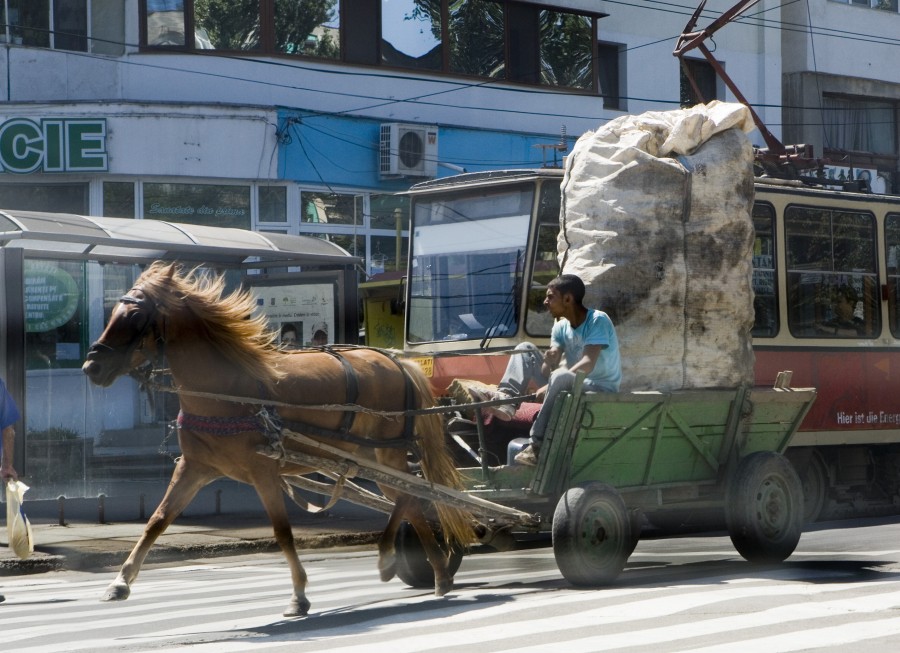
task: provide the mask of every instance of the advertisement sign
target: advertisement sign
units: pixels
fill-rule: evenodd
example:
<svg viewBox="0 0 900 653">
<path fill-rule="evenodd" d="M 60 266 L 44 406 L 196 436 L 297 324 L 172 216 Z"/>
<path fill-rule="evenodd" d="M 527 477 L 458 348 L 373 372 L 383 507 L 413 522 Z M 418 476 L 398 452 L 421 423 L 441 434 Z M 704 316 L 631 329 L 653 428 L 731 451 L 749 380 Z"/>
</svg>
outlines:
<svg viewBox="0 0 900 653">
<path fill-rule="evenodd" d="M 266 316 L 271 328 L 279 332 L 278 342 L 283 348 L 288 349 L 310 346 L 317 346 L 334 343 L 335 319 L 334 286 L 330 283 L 312 283 L 294 285 L 265 287 L 254 287 L 253 291 L 257 298 L 257 305 L 259 312 Z"/>
<path fill-rule="evenodd" d="M 81 119 L 47 118 L 36 121 L 21 116 L 0 121 L 0 172 L 23 174 L 38 172 L 84 172 L 108 170 L 108 155 L 106 147 L 107 128 L 105 119 Z"/>
<path fill-rule="evenodd" d="M 25 261 L 24 291 L 26 326 L 26 332 L 44 332 L 53 330 L 67 323 L 73 316 L 78 307 L 80 294 L 77 284 L 69 272 L 48 261 Z"/>
</svg>

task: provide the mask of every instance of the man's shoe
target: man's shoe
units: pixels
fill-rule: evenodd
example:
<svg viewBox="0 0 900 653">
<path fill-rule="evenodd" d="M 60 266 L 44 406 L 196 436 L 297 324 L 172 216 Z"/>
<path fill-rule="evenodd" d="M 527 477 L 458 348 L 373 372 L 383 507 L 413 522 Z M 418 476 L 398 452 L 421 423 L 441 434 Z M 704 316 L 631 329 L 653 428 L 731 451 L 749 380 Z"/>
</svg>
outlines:
<svg viewBox="0 0 900 653">
<path fill-rule="evenodd" d="M 477 385 L 473 383 L 467 386 L 466 389 L 472 402 L 483 402 L 497 400 L 508 400 L 512 401 L 512 397 L 489 386 L 482 384 Z M 482 415 L 486 416 L 490 415 L 502 421 L 507 422 L 513 419 L 516 412 L 516 407 L 511 403 L 492 406 L 485 406 L 481 408 Z"/>
<path fill-rule="evenodd" d="M 490 406 L 486 406 L 482 409 L 484 414 L 491 415 L 497 419 L 506 422 L 511 421 L 515 415 L 517 410 L 516 406 L 511 403 Z M 498 391 L 493 393 L 489 400 L 513 399 L 507 395 Z"/>
<path fill-rule="evenodd" d="M 533 444 L 529 444 L 513 458 L 516 463 L 527 466 L 536 466 L 538 461 L 538 449 Z"/>
<path fill-rule="evenodd" d="M 0 603 L 4 602 L 5 600 L 5 596 L 1 595 L 0 596 Z"/>
</svg>

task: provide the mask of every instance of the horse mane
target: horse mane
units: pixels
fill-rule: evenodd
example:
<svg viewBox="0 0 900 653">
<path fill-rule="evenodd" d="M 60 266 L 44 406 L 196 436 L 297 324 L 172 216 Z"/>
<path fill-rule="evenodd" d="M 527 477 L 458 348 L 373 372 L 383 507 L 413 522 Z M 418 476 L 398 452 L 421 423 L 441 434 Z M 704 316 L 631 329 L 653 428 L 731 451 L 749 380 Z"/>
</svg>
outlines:
<svg viewBox="0 0 900 653">
<path fill-rule="evenodd" d="M 270 388 L 285 376 L 286 372 L 278 366 L 283 353 L 275 346 L 276 333 L 269 329 L 264 315 L 253 316 L 256 306 L 256 297 L 246 289 L 238 289 L 225 296 L 225 279 L 223 275 L 207 274 L 198 267 L 185 271 L 179 263 L 166 263 L 157 261 L 148 268 L 135 283 L 157 306 L 161 312 L 169 316 L 184 315 L 189 321 L 188 327 L 193 335 L 211 344 L 223 358 L 236 364 L 242 373 Z"/>
</svg>

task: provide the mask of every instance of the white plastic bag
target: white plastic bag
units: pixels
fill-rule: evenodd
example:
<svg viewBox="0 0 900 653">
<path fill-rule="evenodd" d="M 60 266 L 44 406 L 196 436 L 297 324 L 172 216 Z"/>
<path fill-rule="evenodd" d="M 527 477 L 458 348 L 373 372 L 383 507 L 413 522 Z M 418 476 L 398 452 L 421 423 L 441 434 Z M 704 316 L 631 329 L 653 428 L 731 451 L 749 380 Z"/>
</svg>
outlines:
<svg viewBox="0 0 900 653">
<path fill-rule="evenodd" d="M 28 558 L 34 550 L 34 543 L 31 525 L 22 507 L 25 492 L 30 488 L 23 483 L 16 481 L 9 481 L 6 488 L 7 520 L 8 538 L 9 546 L 18 557 L 22 559 Z"/>
</svg>

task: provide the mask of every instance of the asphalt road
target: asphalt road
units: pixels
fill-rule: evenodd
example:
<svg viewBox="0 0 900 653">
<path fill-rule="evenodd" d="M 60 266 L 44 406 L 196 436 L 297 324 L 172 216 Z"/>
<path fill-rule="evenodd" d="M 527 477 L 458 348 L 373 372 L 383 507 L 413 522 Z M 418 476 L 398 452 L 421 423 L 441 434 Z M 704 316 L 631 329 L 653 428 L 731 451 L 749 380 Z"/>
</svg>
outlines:
<svg viewBox="0 0 900 653">
<path fill-rule="evenodd" d="M 115 573 L 61 572 L 1 579 L 7 602 L 0 606 L 4 648 L 19 653 L 87 651 L 94 653 L 184 650 L 199 653 L 258 651 L 422 652 L 485 653 L 561 650 L 566 653 L 608 651 L 839 651 L 894 652 L 900 633 L 900 518 L 825 523 L 805 532 L 794 555 L 781 565 L 755 566 L 740 559 L 726 534 L 642 539 L 619 579 L 607 589 L 573 589 L 558 573 L 551 548 L 539 541 L 510 552 L 475 554 L 463 559 L 452 594 L 438 600 L 430 591 L 410 589 L 397 580 L 379 583 L 372 549 L 307 552 L 302 558 L 310 576 L 311 616 L 286 620 L 279 615 L 291 596 L 286 566 L 278 554 L 253 554 L 212 560 L 148 565 L 134 585 L 131 598 L 118 604 L 97 601 Z"/>
</svg>

